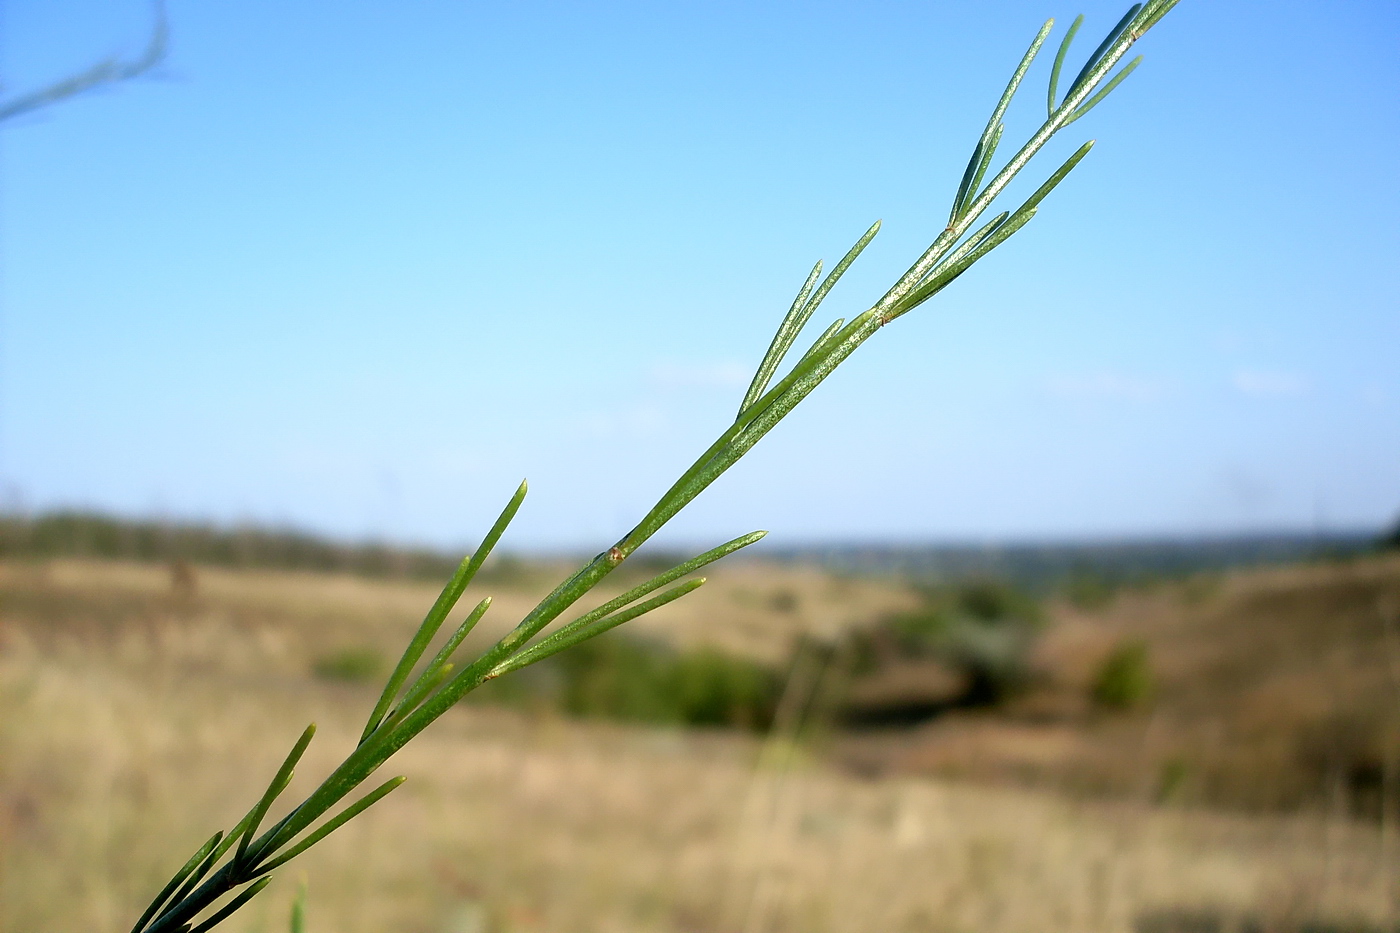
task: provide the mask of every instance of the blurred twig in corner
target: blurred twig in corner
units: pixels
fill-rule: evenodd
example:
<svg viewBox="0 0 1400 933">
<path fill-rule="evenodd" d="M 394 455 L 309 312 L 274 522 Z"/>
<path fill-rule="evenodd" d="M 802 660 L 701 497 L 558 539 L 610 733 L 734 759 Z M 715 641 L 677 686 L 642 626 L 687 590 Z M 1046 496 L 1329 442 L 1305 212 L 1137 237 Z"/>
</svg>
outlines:
<svg viewBox="0 0 1400 933">
<path fill-rule="evenodd" d="M 154 15 L 150 36 L 144 51 L 137 57 L 126 62 L 116 57 L 105 59 L 82 71 L 35 90 L 0 100 L 0 122 L 46 107 L 97 88 L 136 78 L 150 71 L 165 58 L 168 42 L 168 21 L 163 0 L 155 0 L 153 5 Z"/>
</svg>

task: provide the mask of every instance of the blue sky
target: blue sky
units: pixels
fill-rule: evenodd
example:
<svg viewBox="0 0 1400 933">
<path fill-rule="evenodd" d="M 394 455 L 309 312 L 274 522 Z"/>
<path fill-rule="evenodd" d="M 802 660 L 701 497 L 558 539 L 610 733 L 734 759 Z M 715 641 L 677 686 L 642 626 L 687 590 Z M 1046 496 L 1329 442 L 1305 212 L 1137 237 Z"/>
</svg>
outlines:
<svg viewBox="0 0 1400 933">
<path fill-rule="evenodd" d="M 821 312 L 849 316 L 869 305 L 940 229 L 963 165 L 1010 70 L 1044 18 L 1087 14 L 1082 56 L 1123 11 L 1108 2 L 740 3 L 171 2 L 172 50 L 159 75 L 7 124 L 0 132 L 0 475 L 10 507 L 90 506 L 132 514 L 295 525 L 338 535 L 456 544 L 477 535 L 523 475 L 533 488 L 514 533 L 515 547 L 600 547 L 625 530 L 728 421 L 771 332 L 814 259 L 835 260 L 876 217 L 885 229 Z M 1400 512 L 1400 171 L 1400 6 L 1379 0 L 1324 3 L 1186 0 L 1139 45 L 1147 61 L 1103 106 L 1065 132 L 1026 180 L 1034 185 L 1086 137 L 1100 143 L 1026 230 L 933 301 L 884 331 L 673 525 L 671 540 L 706 541 L 765 526 L 781 544 L 828 540 L 1005 540 L 1377 527 Z M 12 0 L 4 10 L 3 81 L 20 90 L 142 43 L 150 10 L 138 2 Z M 1013 109 L 1007 139 L 1033 131 L 1043 113 L 1046 54 Z"/>
</svg>

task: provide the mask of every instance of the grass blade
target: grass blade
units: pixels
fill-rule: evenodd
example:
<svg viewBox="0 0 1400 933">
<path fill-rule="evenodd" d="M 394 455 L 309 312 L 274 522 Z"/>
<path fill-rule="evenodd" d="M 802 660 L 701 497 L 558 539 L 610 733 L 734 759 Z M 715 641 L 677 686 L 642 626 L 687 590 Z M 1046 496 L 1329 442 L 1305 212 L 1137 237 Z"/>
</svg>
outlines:
<svg viewBox="0 0 1400 933">
<path fill-rule="evenodd" d="M 700 587 L 706 582 L 706 578 L 697 578 L 670 589 L 658 596 L 600 620 L 590 626 L 559 632 L 554 636 L 524 650 L 493 668 L 484 679 L 492 679 L 501 675 L 527 666 L 603 633 L 675 600 Z"/>
<path fill-rule="evenodd" d="M 1143 60 L 1143 56 L 1139 55 L 1130 62 L 1110 80 L 1092 97 L 1078 108 L 1063 122 L 1062 127 L 1067 126 L 1079 119 L 1086 114 L 1112 92 Z"/>
<path fill-rule="evenodd" d="M 819 260 L 814 266 L 784 318 L 761 362 L 739 408 L 737 417 L 741 417 L 752 402 L 761 396 L 786 353 L 810 317 L 813 309 L 807 307 L 807 300 L 822 270 L 823 263 Z"/>
<path fill-rule="evenodd" d="M 223 837 L 222 831 L 215 833 L 187 862 L 172 878 L 151 903 L 132 929 L 131 933 L 139 933 L 167 901 L 171 895 L 202 861 L 210 855 Z"/>
<path fill-rule="evenodd" d="M 268 877 L 264 877 L 250 885 L 212 916 L 189 931 L 189 933 L 205 933 L 231 915 L 264 889 L 272 879 Z"/>
<path fill-rule="evenodd" d="M 398 776 L 386 782 L 347 808 L 317 829 L 293 847 L 259 869 L 259 873 L 269 873 L 302 853 L 394 790 L 407 779 L 403 776 Z"/>
<path fill-rule="evenodd" d="M 1059 77 L 1065 58 L 1075 36 L 1084 21 L 1084 17 L 1081 13 L 1073 21 L 1061 43 L 1054 61 L 1049 81 L 1047 104 L 1047 118 L 1053 118 L 1054 114 L 1058 108 L 1056 100 Z"/>
<path fill-rule="evenodd" d="M 476 574 L 518 510 L 528 490 L 528 484 L 523 481 L 474 554 L 464 560 L 445 587 L 397 664 L 367 722 L 360 739 L 361 744 L 373 733 L 393 704 L 399 691 L 442 623 Z"/>
<path fill-rule="evenodd" d="M 257 831 L 258 827 L 270 806 L 290 782 L 295 766 L 304 753 L 316 730 L 315 723 L 308 726 L 284 761 L 262 797 L 246 819 L 246 825 L 239 839 L 237 852 L 234 859 L 235 865 L 243 862 L 250 844 Z"/>
<path fill-rule="evenodd" d="M 1067 96 L 1073 95 L 1082 85 L 1091 72 L 1111 46 L 1115 43 L 1134 20 L 1142 8 L 1142 3 L 1134 4 L 1106 36 L 1090 56 L 1070 87 Z"/>
</svg>

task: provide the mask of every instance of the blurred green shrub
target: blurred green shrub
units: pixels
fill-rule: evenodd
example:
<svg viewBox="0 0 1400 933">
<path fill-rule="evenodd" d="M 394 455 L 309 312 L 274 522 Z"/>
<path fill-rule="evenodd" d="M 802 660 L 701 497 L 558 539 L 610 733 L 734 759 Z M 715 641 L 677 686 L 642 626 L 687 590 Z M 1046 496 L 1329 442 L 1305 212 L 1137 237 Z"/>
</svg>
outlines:
<svg viewBox="0 0 1400 933">
<path fill-rule="evenodd" d="M 1062 585 L 1063 596 L 1076 608 L 1085 611 L 1093 611 L 1104 607 L 1111 602 L 1115 594 L 1115 587 L 1104 575 L 1087 568 L 1075 569 L 1067 578 Z"/>
<path fill-rule="evenodd" d="M 1040 604 L 1024 591 L 999 580 L 976 580 L 959 584 L 925 588 L 922 606 L 912 611 L 891 616 L 865 635 L 856 646 L 856 671 L 860 674 L 875 674 L 883 667 L 901 660 L 933 659 L 968 674 L 968 695 L 961 701 L 968 706 L 996 704 L 1023 685 L 1029 676 L 1027 658 L 1044 619 Z"/>
<path fill-rule="evenodd" d="M 316 675 L 324 679 L 351 682 L 365 681 L 380 677 L 386 672 L 387 666 L 383 657 L 372 649 L 364 648 L 344 648 L 317 659 L 313 665 L 313 670 Z"/>
<path fill-rule="evenodd" d="M 619 633 L 592 640 L 540 663 L 511 678 L 492 681 L 475 694 L 481 701 L 557 711 L 572 716 L 661 724 L 762 729 L 770 725 L 782 684 L 777 673 L 764 665 L 711 648 L 679 649 Z"/>
<path fill-rule="evenodd" d="M 1092 697 L 1097 704 L 1108 709 L 1123 710 L 1139 706 L 1149 698 L 1153 687 L 1147 645 L 1138 639 L 1120 643 L 1101 663 L 1092 686 Z"/>
</svg>

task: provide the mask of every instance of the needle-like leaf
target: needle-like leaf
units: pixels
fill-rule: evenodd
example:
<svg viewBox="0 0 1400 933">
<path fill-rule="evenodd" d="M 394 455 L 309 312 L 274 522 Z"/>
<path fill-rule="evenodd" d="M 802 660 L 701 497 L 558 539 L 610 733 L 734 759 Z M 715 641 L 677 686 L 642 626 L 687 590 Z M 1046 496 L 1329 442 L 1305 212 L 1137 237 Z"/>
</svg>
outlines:
<svg viewBox="0 0 1400 933">
<path fill-rule="evenodd" d="M 215 851 L 209 853 L 193 872 L 189 874 L 183 885 L 171 899 L 171 904 L 178 907 L 185 899 L 208 874 L 221 853 L 217 848 Z M 161 925 L 159 918 L 151 929 L 158 929 Z"/>
<path fill-rule="evenodd" d="M 828 274 L 807 302 L 806 311 L 808 315 L 815 311 L 845 272 L 879 232 L 882 222 L 877 220 L 866 231 Z"/>
<path fill-rule="evenodd" d="M 967 203 L 975 192 L 1000 139 L 1002 119 L 1027 71 L 1045 40 L 1053 29 L 1054 19 L 1049 19 L 1042 27 L 1014 71 L 980 138 L 956 196 L 949 223 L 953 223 L 962 215 Z"/>
<path fill-rule="evenodd" d="M 363 730 L 360 741 L 364 742 L 375 730 L 392 705 L 399 691 L 441 625 L 486 559 L 517 512 L 528 490 L 528 483 L 523 481 L 474 554 L 463 561 L 420 626 L 391 675 Z"/>
<path fill-rule="evenodd" d="M 1143 56 L 1139 55 L 1132 60 L 1087 101 L 1079 106 L 1061 126 L 1067 126 L 1081 118 L 1111 93 L 1143 60 Z"/>
<path fill-rule="evenodd" d="M 826 350 L 832 339 L 842 328 L 845 323 L 845 318 L 837 318 L 828 328 L 808 349 L 800 360 L 799 365 L 806 363 L 813 357 L 819 355 Z"/>
<path fill-rule="evenodd" d="M 1084 20 L 1084 16 L 1080 13 L 1071 24 L 1058 50 L 1053 64 L 1049 82 L 1047 101 L 1047 118 L 1052 118 L 1058 108 L 1057 101 L 1057 92 L 1059 78 L 1065 58 L 1076 34 Z"/>
<path fill-rule="evenodd" d="M 560 643 L 564 638 L 652 592 L 682 577 L 760 540 L 766 535 L 767 531 L 755 531 L 720 545 L 672 568 L 629 590 L 572 621 L 531 647 L 533 649 Z"/>
<path fill-rule="evenodd" d="M 276 774 L 262 797 L 252 810 L 246 820 L 246 825 L 240 837 L 234 863 L 239 864 L 243 862 L 261 821 L 272 804 L 290 782 L 295 766 L 305 751 L 316 731 L 314 722 L 306 728 Z"/>
<path fill-rule="evenodd" d="M 1156 2 L 1149 3 L 1144 11 L 1144 14 L 1134 28 L 1140 34 L 1145 32 L 1153 26 L 1181 0 L 1156 0 Z"/>
<path fill-rule="evenodd" d="M 1142 3 L 1134 4 L 1106 36 L 1090 56 L 1070 87 L 1067 96 L 1071 96 L 1080 88 L 1096 65 L 1100 62 L 1107 51 L 1119 39 L 1132 23 L 1142 8 Z"/>
<path fill-rule="evenodd" d="M 222 831 L 215 833 L 185 864 L 157 895 L 145 912 L 133 927 L 131 933 L 139 933 L 171 895 L 199 865 L 204 859 L 210 855 L 223 836 Z"/>
<path fill-rule="evenodd" d="M 272 871 L 299 855 L 397 788 L 406 780 L 406 776 L 398 776 L 386 782 L 335 816 L 288 850 L 259 868 L 259 873 L 267 873 Z"/>
<path fill-rule="evenodd" d="M 204 933 L 231 915 L 264 889 L 271 882 L 271 877 L 264 877 L 254 882 L 237 895 L 222 908 L 203 922 L 189 930 L 189 933 Z"/>
<path fill-rule="evenodd" d="M 682 597 L 705 583 L 707 578 L 698 578 L 686 582 L 648 600 L 610 616 L 601 619 L 590 626 L 572 629 L 530 647 L 493 668 L 485 679 L 492 679 L 501 675 L 527 666 L 603 633 Z"/>
<path fill-rule="evenodd" d="M 762 394 L 787 351 L 809 319 L 813 309 L 807 307 L 807 300 L 822 270 L 823 265 L 820 259 L 812 269 L 780 325 L 761 362 L 741 403 L 737 417 L 741 417 L 745 409 Z"/>
<path fill-rule="evenodd" d="M 998 227 L 1010 217 L 1010 212 L 1003 211 L 985 224 L 970 236 L 942 261 L 939 266 L 930 271 L 929 277 L 936 276 L 944 268 L 959 261 L 976 248 Z"/>
<path fill-rule="evenodd" d="M 890 319 L 901 316 L 929 299 L 943 289 L 984 256 L 1011 236 L 1032 219 L 1035 213 L 1034 207 L 1028 210 L 1023 208 L 1009 218 L 992 229 L 980 242 L 957 261 L 944 264 L 922 284 L 907 295 L 891 312 Z"/>
<path fill-rule="evenodd" d="M 991 138 L 971 182 L 964 204 L 960 208 L 960 212 L 965 211 L 968 205 L 975 197 L 1002 137 L 1005 125 L 999 123 Z"/>
<path fill-rule="evenodd" d="M 406 693 L 404 699 L 390 716 L 391 720 L 396 716 L 400 718 L 430 692 L 432 688 L 423 689 L 424 683 L 432 679 L 434 687 L 442 681 L 436 674 L 445 666 L 450 667 L 448 660 L 490 607 L 493 598 L 487 596 L 473 610 L 454 632 L 440 650 L 424 669 L 422 673 Z M 416 699 L 413 703 L 409 702 L 416 694 Z"/>
</svg>

